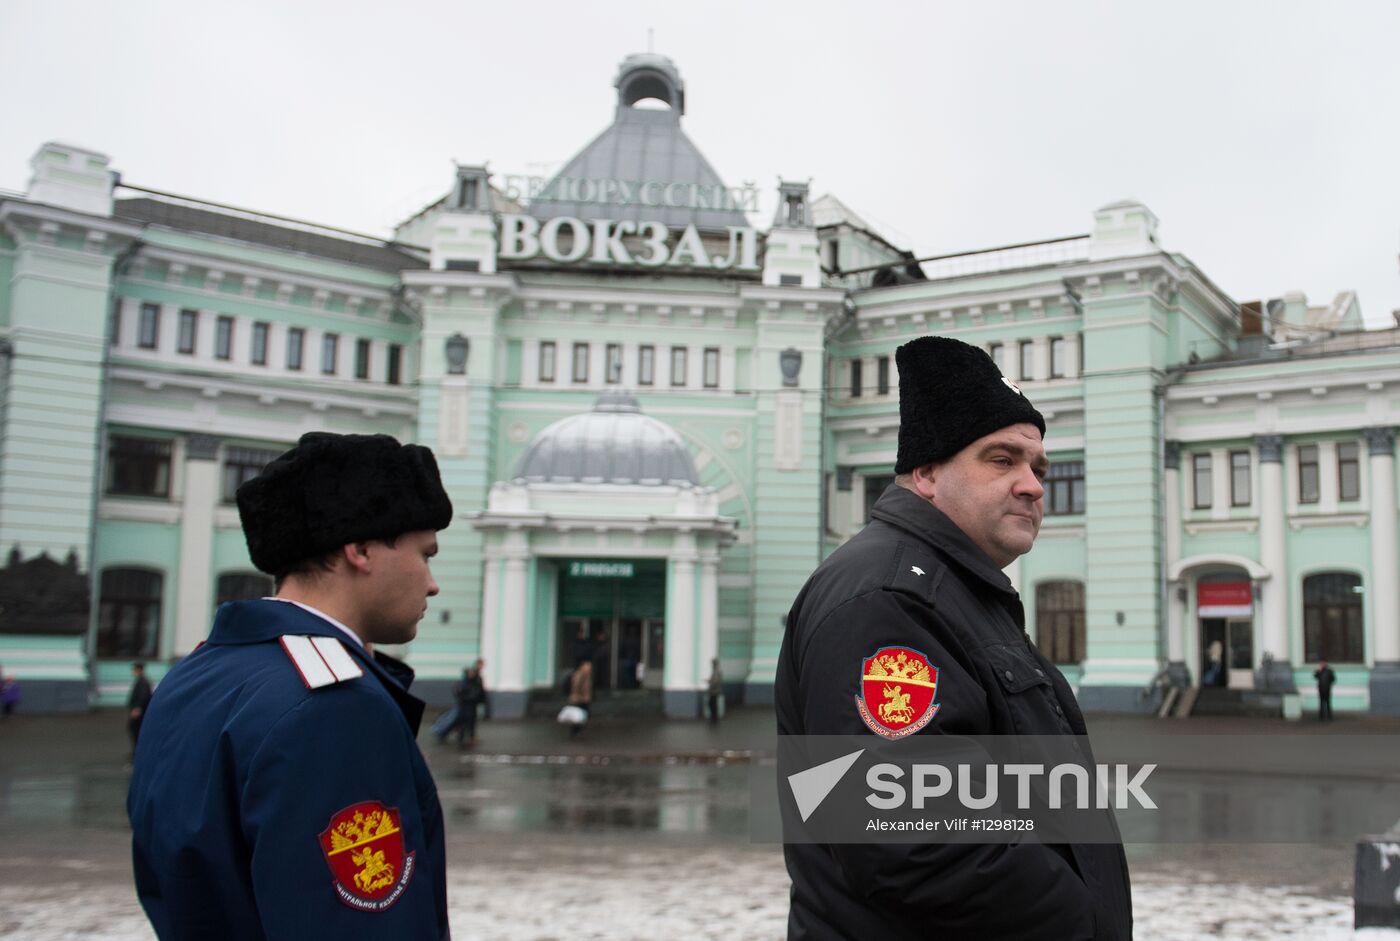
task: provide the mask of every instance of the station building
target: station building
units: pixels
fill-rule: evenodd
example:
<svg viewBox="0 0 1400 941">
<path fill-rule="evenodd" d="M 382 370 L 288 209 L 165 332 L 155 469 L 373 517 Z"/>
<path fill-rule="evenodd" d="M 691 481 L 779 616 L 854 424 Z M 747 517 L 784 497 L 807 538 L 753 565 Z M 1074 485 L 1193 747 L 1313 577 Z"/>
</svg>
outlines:
<svg viewBox="0 0 1400 941">
<path fill-rule="evenodd" d="M 784 181 L 770 194 L 725 182 L 683 130 L 685 85 L 671 60 L 644 53 L 621 63 L 613 122 L 550 178 L 504 176 L 460 165 L 442 197 L 379 239 L 122 182 L 104 154 L 57 142 L 40 146 L 26 192 L 0 194 L 0 670 L 21 680 L 27 709 L 75 709 L 121 701 L 137 659 L 157 678 L 203 638 L 218 603 L 268 593 L 271 581 L 251 568 L 232 500 L 235 488 L 306 431 L 382 432 L 433 447 L 457 512 L 434 566 L 441 588 L 405 656 L 429 698 L 443 701 L 464 664 L 483 656 L 495 714 L 509 717 L 557 700 L 560 681 L 581 655 L 594 660 L 603 699 L 670 717 L 695 717 L 715 660 L 731 702 L 769 702 L 786 610 L 812 567 L 863 525 L 870 505 L 892 478 L 898 423 L 896 346 L 922 334 L 947 334 L 985 348 L 1046 416 L 1051 460 L 1044 525 L 1035 549 L 1012 566 L 1032 637 L 1067 673 L 1087 709 L 1149 711 L 1171 691 L 1211 685 L 1261 698 L 1314 694 L 1311 673 L 1323 657 L 1337 670 L 1336 708 L 1400 715 L 1400 611 L 1394 427 L 1400 424 L 1400 332 L 1365 329 L 1353 294 L 1313 307 L 1299 294 L 1259 303 L 1232 300 L 1185 256 L 1160 247 L 1153 212 L 1131 200 L 1086 213 L 1086 234 L 917 261 L 839 200 Z M 754 226 L 760 201 L 773 200 L 770 225 Z"/>
</svg>

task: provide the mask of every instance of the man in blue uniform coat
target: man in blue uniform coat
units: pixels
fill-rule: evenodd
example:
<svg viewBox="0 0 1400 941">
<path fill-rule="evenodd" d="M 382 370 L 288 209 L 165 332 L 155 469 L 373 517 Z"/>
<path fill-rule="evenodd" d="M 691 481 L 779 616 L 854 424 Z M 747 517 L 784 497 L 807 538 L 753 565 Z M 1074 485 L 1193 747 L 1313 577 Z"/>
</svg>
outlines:
<svg viewBox="0 0 1400 941">
<path fill-rule="evenodd" d="M 385 437 L 312 433 L 238 489 L 237 500 L 252 562 L 276 579 L 276 597 L 221 606 L 209 638 L 169 672 L 152 697 L 138 745 L 128 801 L 138 895 L 160 939 L 448 938 L 443 821 L 434 783 L 415 741 L 424 703 L 407 693 L 413 671 L 367 646 L 412 641 L 429 598 L 439 591 L 428 566 L 453 512 L 431 450 Z"/>
</svg>

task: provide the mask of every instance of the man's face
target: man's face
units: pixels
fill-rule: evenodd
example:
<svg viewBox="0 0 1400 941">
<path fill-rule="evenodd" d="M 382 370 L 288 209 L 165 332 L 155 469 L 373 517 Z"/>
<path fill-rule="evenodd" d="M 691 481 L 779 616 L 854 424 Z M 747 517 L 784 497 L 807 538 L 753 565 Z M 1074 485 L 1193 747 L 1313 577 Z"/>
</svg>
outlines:
<svg viewBox="0 0 1400 941">
<path fill-rule="evenodd" d="M 1039 428 L 1029 423 L 1019 423 L 999 430 L 974 441 L 944 463 L 935 465 L 926 486 L 931 488 L 930 500 L 1001 568 L 1032 549 L 1043 515 L 1043 479 L 1049 467 Z"/>
<path fill-rule="evenodd" d="M 439 550 L 435 531 L 426 530 L 401 534 L 392 546 L 379 542 L 367 544 L 372 561 L 371 578 L 366 587 L 362 640 L 378 644 L 403 644 L 416 637 L 418 623 L 426 611 L 427 599 L 438 594 L 439 588 L 430 571 L 430 560 Z"/>
</svg>

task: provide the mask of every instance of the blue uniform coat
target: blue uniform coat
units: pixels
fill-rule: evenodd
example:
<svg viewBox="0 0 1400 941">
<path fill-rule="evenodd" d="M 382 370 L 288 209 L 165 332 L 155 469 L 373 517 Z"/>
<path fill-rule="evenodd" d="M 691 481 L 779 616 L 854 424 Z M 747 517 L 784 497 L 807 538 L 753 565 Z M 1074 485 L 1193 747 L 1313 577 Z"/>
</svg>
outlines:
<svg viewBox="0 0 1400 941">
<path fill-rule="evenodd" d="M 411 939 L 448 937 L 443 821 L 436 788 L 415 739 L 424 705 L 405 690 L 413 673 L 395 661 L 371 656 L 327 620 L 288 602 L 261 600 L 221 606 L 208 641 L 172 669 L 153 694 L 136 753 L 128 803 L 138 895 L 160 939 Z M 342 810 L 373 801 L 397 812 L 403 855 L 394 870 L 398 894 L 381 911 L 346 902 L 321 840 Z M 311 690 L 279 639 L 284 634 L 339 639 L 364 675 Z"/>
</svg>

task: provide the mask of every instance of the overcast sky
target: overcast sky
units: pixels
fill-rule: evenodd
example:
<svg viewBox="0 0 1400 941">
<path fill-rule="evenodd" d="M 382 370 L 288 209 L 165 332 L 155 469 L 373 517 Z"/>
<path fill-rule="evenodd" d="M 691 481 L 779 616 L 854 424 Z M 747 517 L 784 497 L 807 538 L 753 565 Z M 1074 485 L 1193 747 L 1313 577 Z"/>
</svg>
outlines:
<svg viewBox="0 0 1400 941">
<path fill-rule="evenodd" d="M 73 141 L 108 154 L 127 182 L 380 235 L 449 188 L 455 162 L 487 162 L 496 173 L 544 172 L 558 167 L 611 122 L 617 63 L 648 45 L 676 61 L 687 87 L 686 131 L 730 185 L 760 184 L 765 226 L 774 212 L 777 177 L 811 178 L 815 193 L 833 192 L 895 242 L 923 256 L 1088 232 L 1095 207 L 1131 196 L 1157 213 L 1164 247 L 1184 253 L 1238 301 L 1303 289 L 1315 305 L 1354 288 L 1370 323 L 1390 323 L 1400 295 L 1400 2 L 1149 2 L 686 3 L 261 2 L 0 0 L 0 188 L 24 190 L 33 152 L 45 140 Z"/>
</svg>

